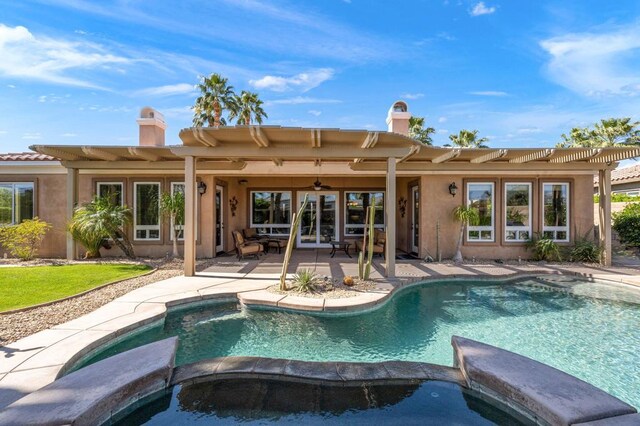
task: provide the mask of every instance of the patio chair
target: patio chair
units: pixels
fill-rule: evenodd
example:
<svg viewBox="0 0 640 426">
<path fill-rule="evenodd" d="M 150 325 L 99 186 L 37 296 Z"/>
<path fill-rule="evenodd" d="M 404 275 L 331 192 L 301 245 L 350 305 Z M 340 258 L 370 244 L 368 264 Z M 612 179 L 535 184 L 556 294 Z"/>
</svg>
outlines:
<svg viewBox="0 0 640 426">
<path fill-rule="evenodd" d="M 263 245 L 257 242 L 250 242 L 246 241 L 241 232 L 237 231 L 232 231 L 233 238 L 236 249 L 238 260 L 242 260 L 246 256 L 253 256 L 257 259 L 259 259 L 259 255 L 263 253 L 264 249 Z"/>
<path fill-rule="evenodd" d="M 270 237 L 266 235 L 262 235 L 258 234 L 256 229 L 254 228 L 246 228 L 242 230 L 243 237 L 244 235 L 245 240 L 254 242 L 258 242 L 262 244 L 266 243 Z"/>
<path fill-rule="evenodd" d="M 374 255 L 379 255 L 385 259 L 386 234 L 384 231 L 376 229 L 374 232 L 374 237 L 373 251 L 372 249 Z M 366 254 L 366 248 L 363 249 L 362 245 L 363 241 L 361 238 L 356 241 L 356 249 L 359 253 L 359 251 L 365 251 Z"/>
</svg>

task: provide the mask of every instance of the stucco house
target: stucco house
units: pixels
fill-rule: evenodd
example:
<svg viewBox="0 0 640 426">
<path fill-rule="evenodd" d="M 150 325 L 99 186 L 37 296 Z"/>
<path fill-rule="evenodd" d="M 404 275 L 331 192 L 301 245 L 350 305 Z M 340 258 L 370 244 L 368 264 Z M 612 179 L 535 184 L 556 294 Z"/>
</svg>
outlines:
<svg viewBox="0 0 640 426">
<path fill-rule="evenodd" d="M 81 252 L 64 228 L 76 205 L 90 200 L 95 194 L 118 193 L 117 201 L 133 208 L 134 222 L 129 231 L 138 256 L 164 256 L 171 250 L 172 238 L 168 222 L 158 214 L 158 193 L 185 190 L 186 220 L 182 230 L 186 275 L 193 275 L 195 257 L 210 257 L 233 249 L 232 230 L 251 228 L 276 237 L 290 232 L 292 212 L 298 209 L 306 192 L 311 202 L 297 238 L 297 249 L 329 247 L 329 240 L 354 240 L 364 232 L 364 208 L 372 202 L 377 206 L 376 227 L 386 231 L 385 263 L 388 276 L 395 274 L 395 252 L 400 250 L 422 258 L 439 250 L 445 259 L 453 256 L 460 225 L 451 217 L 453 208 L 463 202 L 479 208 L 481 224 L 467 228 L 463 248 L 464 257 L 483 259 L 528 259 L 525 241 L 537 231 L 563 244 L 571 244 L 576 234 L 584 234 L 594 224 L 593 193 L 594 174 L 599 176 L 601 239 L 605 247 L 604 263 L 610 263 L 610 204 L 610 174 L 620 160 L 640 156 L 640 148 L 566 148 L 467 149 L 425 146 L 407 136 L 410 115 L 407 104 L 401 100 L 393 104 L 387 116 L 388 131 L 295 128 L 275 126 L 244 126 L 181 129 L 179 135 L 183 145 L 166 146 L 164 116 L 150 107 L 141 109 L 138 146 L 31 146 L 33 153 L 0 155 L 0 223 L 9 224 L 36 215 L 54 225 L 40 252 L 40 256 L 76 258 Z"/>
<path fill-rule="evenodd" d="M 613 194 L 623 194 L 631 196 L 640 196 L 640 165 L 633 165 L 627 167 L 616 169 L 611 172 L 611 190 Z M 594 193 L 598 194 L 598 189 L 599 181 L 597 177 L 594 181 Z"/>
</svg>

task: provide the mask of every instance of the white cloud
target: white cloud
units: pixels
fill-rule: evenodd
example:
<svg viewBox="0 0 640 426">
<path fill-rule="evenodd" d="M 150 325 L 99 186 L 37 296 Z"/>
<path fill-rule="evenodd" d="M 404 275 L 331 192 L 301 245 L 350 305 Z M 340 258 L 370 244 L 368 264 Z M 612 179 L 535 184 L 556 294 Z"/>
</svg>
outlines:
<svg viewBox="0 0 640 426">
<path fill-rule="evenodd" d="M 425 96 L 424 95 L 423 93 L 406 93 L 401 95 L 401 98 L 412 100 L 419 99 Z"/>
<path fill-rule="evenodd" d="M 316 98 L 308 97 L 297 96 L 292 98 L 279 99 L 265 102 L 266 105 L 273 104 L 291 105 L 308 104 L 332 104 L 341 103 L 341 100 L 331 99 Z"/>
<path fill-rule="evenodd" d="M 279 92 L 284 92 L 294 89 L 298 89 L 305 92 L 314 88 L 326 81 L 332 78 L 334 74 L 334 70 L 330 68 L 321 68 L 305 72 L 289 77 L 272 76 L 268 75 L 256 80 L 250 80 L 249 83 L 254 87 L 258 89 L 264 89 Z"/>
<path fill-rule="evenodd" d="M 28 132 L 23 134 L 22 139 L 29 140 L 37 140 L 42 138 L 41 133 L 39 132 Z"/>
<path fill-rule="evenodd" d="M 134 96 L 156 97 L 160 97 L 177 95 L 190 94 L 194 92 L 195 88 L 193 84 L 183 83 L 178 83 L 180 84 L 167 85 L 155 87 L 151 87 L 146 89 L 139 90 L 133 93 Z"/>
<path fill-rule="evenodd" d="M 69 133 L 64 133 L 59 136 L 63 137 L 74 137 L 79 136 L 75 133 L 67 132 Z"/>
<path fill-rule="evenodd" d="M 508 93 L 507 93 L 503 91 L 474 91 L 470 92 L 467 92 L 471 95 L 478 96 L 486 96 L 499 97 L 508 96 Z"/>
<path fill-rule="evenodd" d="M 442 116 L 438 118 L 438 123 L 443 123 L 447 121 L 447 117 Z"/>
<path fill-rule="evenodd" d="M 10 27 L 0 23 L 0 75 L 11 77 L 43 81 L 56 84 L 85 87 L 102 88 L 94 83 L 73 75 L 73 71 L 77 71 L 102 67 L 115 64 L 124 64 L 129 63 L 130 59 L 109 53 L 106 49 L 99 45 L 85 42 L 75 42 L 45 37 L 37 37 L 26 28 L 22 26 Z"/>
<path fill-rule="evenodd" d="M 321 115 L 322 113 L 321 111 L 317 110 L 309 110 L 308 113 L 317 117 Z"/>
<path fill-rule="evenodd" d="M 478 16 L 483 15 L 492 14 L 496 11 L 496 7 L 492 6 L 491 7 L 487 7 L 484 2 L 481 1 L 474 5 L 470 12 L 469 12 L 471 16 Z"/>
<path fill-rule="evenodd" d="M 12 89 L 16 88 L 16 86 L 12 84 L 8 84 L 7 87 Z"/>
<path fill-rule="evenodd" d="M 541 128 L 537 127 L 525 127 L 517 129 L 517 133 L 520 134 L 533 134 L 542 133 L 543 131 Z"/>
<path fill-rule="evenodd" d="M 8 132 L 4 130 L 0 130 L 0 135 L 7 134 Z"/>
<path fill-rule="evenodd" d="M 638 60 L 638 50 L 640 46 L 640 24 L 637 23 L 629 26 L 616 28 L 607 32 L 572 33 L 543 40 L 539 44 L 551 57 L 546 67 L 546 71 L 551 79 L 557 83 L 575 92 L 588 96 L 627 95 L 640 95 L 640 77 L 637 72 Z"/>
</svg>

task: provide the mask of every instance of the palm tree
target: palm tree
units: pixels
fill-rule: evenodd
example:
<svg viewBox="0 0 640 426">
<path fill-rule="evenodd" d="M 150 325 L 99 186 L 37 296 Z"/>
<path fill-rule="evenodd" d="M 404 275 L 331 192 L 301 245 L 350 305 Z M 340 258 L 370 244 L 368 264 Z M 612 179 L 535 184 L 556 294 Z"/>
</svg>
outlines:
<svg viewBox="0 0 640 426">
<path fill-rule="evenodd" d="M 264 118 L 268 118 L 268 116 L 262 107 L 263 101 L 259 99 L 258 93 L 256 93 L 243 90 L 240 96 L 237 97 L 235 103 L 236 108 L 229 113 L 229 119 L 232 120 L 237 117 L 237 124 L 242 125 L 251 125 L 254 120 L 257 124 L 262 124 Z"/>
<path fill-rule="evenodd" d="M 433 142 L 431 136 L 435 131 L 434 127 L 429 127 L 425 128 L 424 125 L 425 120 L 424 117 L 415 117 L 411 116 L 409 120 L 409 136 L 425 145 L 432 145 Z"/>
<path fill-rule="evenodd" d="M 76 208 L 69 224 L 70 233 L 87 248 L 86 257 L 100 257 L 99 249 L 105 239 L 110 238 L 123 252 L 128 258 L 135 258 L 133 247 L 123 227 L 132 222 L 132 213 L 128 207 L 113 203 L 109 197 L 95 197 L 92 201 Z"/>
<path fill-rule="evenodd" d="M 236 111 L 236 96 L 233 90 L 233 86 L 228 85 L 228 78 L 223 78 L 220 74 L 214 73 L 207 77 L 201 77 L 201 82 L 197 86 L 201 93 L 192 108 L 194 112 L 193 123 L 194 127 L 202 127 L 206 124 L 210 127 L 219 127 L 221 124 L 226 126 L 226 120 L 221 116 L 224 109 L 231 111 Z"/>
<path fill-rule="evenodd" d="M 631 118 L 615 118 L 603 119 L 598 123 L 595 124 L 593 130 L 587 127 L 583 128 L 577 127 L 572 129 L 569 135 L 561 134 L 562 141 L 556 146 L 561 148 L 574 147 L 592 147 L 597 148 L 615 146 L 635 146 L 640 145 L 640 130 L 636 128 L 640 125 L 640 122 L 631 122 Z"/>
<path fill-rule="evenodd" d="M 465 148 L 488 148 L 488 146 L 484 143 L 488 141 L 487 137 L 477 138 L 478 130 L 472 130 L 472 131 L 463 129 L 459 131 L 458 135 L 450 135 L 449 138 L 454 146 Z"/>
<path fill-rule="evenodd" d="M 459 238 L 456 248 L 456 252 L 453 258 L 454 262 L 458 263 L 464 261 L 461 253 L 461 248 L 464 236 L 464 231 L 466 226 L 471 225 L 477 225 L 479 222 L 479 214 L 477 209 L 471 206 L 459 205 L 452 212 L 454 217 L 457 221 L 461 222 Z"/>
<path fill-rule="evenodd" d="M 184 192 L 178 191 L 172 194 L 168 193 L 163 193 L 160 202 L 160 210 L 164 215 L 169 217 L 171 225 L 173 229 L 173 250 L 172 257 L 179 257 L 178 246 L 178 241 L 180 230 L 177 225 L 184 225 L 185 211 L 185 201 Z"/>
</svg>

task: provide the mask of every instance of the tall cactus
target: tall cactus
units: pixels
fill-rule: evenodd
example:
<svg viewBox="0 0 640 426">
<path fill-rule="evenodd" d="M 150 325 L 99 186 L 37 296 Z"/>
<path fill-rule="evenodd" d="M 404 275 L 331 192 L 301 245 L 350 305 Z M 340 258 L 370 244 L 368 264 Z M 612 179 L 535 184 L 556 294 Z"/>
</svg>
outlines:
<svg viewBox="0 0 640 426">
<path fill-rule="evenodd" d="M 374 240 L 374 230 L 375 208 L 375 200 L 374 198 L 372 205 L 367 207 L 365 225 L 365 230 L 363 238 L 363 251 L 360 252 L 358 256 L 358 275 L 360 279 L 369 280 L 372 263 Z M 364 258 L 365 254 L 364 250 L 365 246 L 367 253 L 367 261 L 365 262 Z"/>
<path fill-rule="evenodd" d="M 285 291 L 287 290 L 286 277 L 289 262 L 291 257 L 295 239 L 301 222 L 302 215 L 308 204 L 308 198 L 309 194 L 307 193 L 304 198 L 304 200 L 298 212 L 293 214 L 292 221 L 289 238 L 285 252 L 280 280 L 280 290 Z"/>
</svg>

